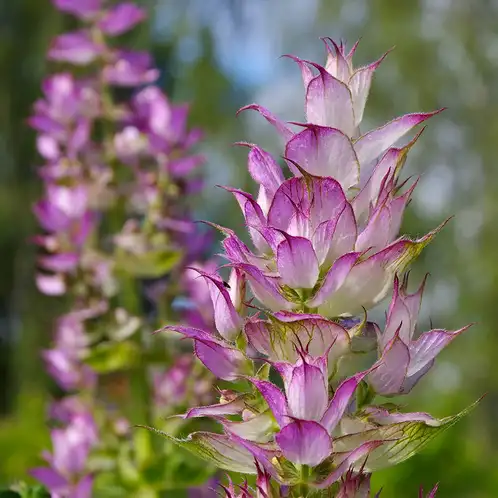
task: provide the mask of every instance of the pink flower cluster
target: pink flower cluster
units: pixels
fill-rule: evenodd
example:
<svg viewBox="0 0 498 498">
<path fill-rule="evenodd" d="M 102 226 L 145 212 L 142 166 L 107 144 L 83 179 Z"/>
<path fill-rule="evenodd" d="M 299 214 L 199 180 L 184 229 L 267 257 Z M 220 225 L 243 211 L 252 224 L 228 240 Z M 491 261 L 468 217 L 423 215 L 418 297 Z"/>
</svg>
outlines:
<svg viewBox="0 0 498 498">
<path fill-rule="evenodd" d="M 365 498 L 370 494 L 369 473 L 402 461 L 416 453 L 427 442 L 467 412 L 438 421 L 427 413 L 403 413 L 394 405 L 383 405 L 381 397 L 407 394 L 431 368 L 439 352 L 468 327 L 455 331 L 436 329 L 421 334 L 415 333 L 424 285 L 414 294 L 408 293 L 406 270 L 440 228 L 415 241 L 399 234 L 403 214 L 418 181 L 402 180 L 402 167 L 420 132 L 405 146 L 396 146 L 397 141 L 440 111 L 404 115 L 365 133 L 360 127 L 373 75 L 385 56 L 369 65 L 355 69 L 352 61 L 357 45 L 349 51 L 326 38 L 327 58 L 325 66 L 290 56 L 299 65 L 304 83 L 306 121 L 286 123 L 256 103 L 243 108 L 257 111 L 275 128 L 284 143 L 284 160 L 291 176 L 287 179 L 278 161 L 257 145 L 249 144 L 248 169 L 259 190 L 257 196 L 229 187 L 242 211 L 253 247 L 248 247 L 235 232 L 222 226 L 224 255 L 232 272 L 228 283 L 215 273 L 199 272 L 209 285 L 217 332 L 187 326 L 167 325 L 162 331 L 174 331 L 193 340 L 196 357 L 224 383 L 218 404 L 188 409 L 183 418 L 210 417 L 221 427 L 218 433 L 194 432 L 186 439 L 175 439 L 170 433 L 162 435 L 226 470 L 257 475 L 257 497 L 300 496 L 322 492 L 329 496 Z M 367 321 L 366 313 L 393 292 L 384 328 Z M 238 490 L 231 485 L 224 489 L 229 498 L 254 496 L 246 484 Z M 246 295 L 246 284 L 254 299 Z"/>
<path fill-rule="evenodd" d="M 38 170 L 44 186 L 43 197 L 33 207 L 43 233 L 34 238 L 40 249 L 36 281 L 40 292 L 52 296 L 65 295 L 71 309 L 58 320 L 52 348 L 43 353 L 47 371 L 67 396 L 52 406 L 51 415 L 59 427 L 52 431 L 53 453 L 45 458 L 49 466 L 32 472 L 54 496 L 80 498 L 94 496 L 92 486 L 100 471 L 91 462 L 92 450 L 115 455 L 129 444 L 129 424 L 123 416 L 124 406 L 114 406 L 102 393 L 106 375 L 112 373 L 125 378 L 142 375 L 147 398 L 144 408 L 153 420 L 189 403 L 209 402 L 212 377 L 203 372 L 196 373 L 188 349 L 161 339 L 152 345 L 164 351 L 163 357 L 172 356 L 170 364 L 146 362 L 140 375 L 131 361 L 147 353 L 144 338 L 155 328 L 161 307 L 167 307 L 168 317 L 178 315 L 172 304 L 178 293 L 186 294 L 191 305 L 180 314 L 193 325 L 199 325 L 197 307 L 204 308 L 203 327 L 214 326 L 202 296 L 207 288 L 202 280 L 189 278 L 185 265 L 204 260 L 210 241 L 192 220 L 186 200 L 203 186 L 196 171 L 204 159 L 191 151 L 202 137 L 200 130 L 187 127 L 188 106 L 173 104 L 155 83 L 159 75 L 148 52 L 122 50 L 115 39 L 146 19 L 145 10 L 131 2 L 111 3 L 104 0 L 52 0 L 57 9 L 76 18 L 82 28 L 55 38 L 48 52 L 48 59 L 63 69 L 44 80 L 41 95 L 28 122 L 37 131 L 37 149 L 45 164 Z M 144 307 L 126 308 L 126 295 L 132 282 L 137 302 L 145 301 L 150 309 Z M 117 100 L 116 87 L 127 87 L 129 100 Z"/>
</svg>

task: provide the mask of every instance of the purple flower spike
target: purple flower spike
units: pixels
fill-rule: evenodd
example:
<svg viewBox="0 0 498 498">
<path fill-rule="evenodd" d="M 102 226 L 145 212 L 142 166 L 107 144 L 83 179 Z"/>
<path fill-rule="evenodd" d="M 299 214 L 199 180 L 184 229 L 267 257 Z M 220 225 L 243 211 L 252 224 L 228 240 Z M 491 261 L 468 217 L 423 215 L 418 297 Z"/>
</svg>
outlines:
<svg viewBox="0 0 498 498">
<path fill-rule="evenodd" d="M 197 356 L 219 378 L 238 383 L 222 392 L 217 403 L 189 409 L 181 418 L 210 417 L 221 426 L 224 434 L 196 433 L 183 440 L 166 437 L 223 468 L 258 474 L 255 491 L 246 484 L 222 486 L 227 498 L 273 498 L 315 493 L 346 498 L 370 498 L 370 472 L 398 463 L 414 455 L 427 441 L 465 415 L 470 409 L 438 421 L 425 412 L 403 413 L 372 404 L 377 394 L 390 396 L 407 393 L 431 367 L 438 353 L 466 328 L 455 331 L 435 330 L 415 335 L 423 288 L 408 294 L 406 279 L 401 286 L 397 275 L 402 275 L 444 224 L 416 241 L 399 234 L 405 210 L 418 181 L 401 180 L 401 173 L 408 153 L 422 132 L 402 147 L 393 144 L 440 111 L 404 115 L 365 133 L 359 132 L 373 76 L 386 56 L 357 69 L 352 63 L 357 44 L 347 52 L 345 44 L 324 38 L 328 58 L 324 66 L 288 55 L 300 68 L 305 90 L 305 122 L 284 122 L 265 108 L 253 103 L 239 110 L 254 110 L 275 128 L 285 144 L 281 154 L 289 170 L 283 173 L 276 159 L 255 144 L 238 142 L 249 149 L 247 167 L 258 191 L 257 197 L 236 188 L 222 187 L 233 194 L 242 212 L 251 243 L 248 247 L 233 230 L 211 224 L 223 234 L 223 254 L 232 272 L 229 283 L 223 282 L 214 271 L 199 271 L 209 289 L 217 332 L 178 326 L 166 327 L 193 339 Z M 148 153 L 134 137 L 144 137 L 149 148 L 166 154 L 183 139 L 163 131 L 174 122 L 183 130 L 184 118 L 156 88 L 145 89 L 134 98 L 135 117 L 127 122 L 132 148 L 121 147 L 130 166 Z M 338 380 L 344 360 L 348 368 L 356 366 L 354 354 L 374 351 L 377 346 L 378 359 L 371 367 Z M 394 286 L 384 331 L 369 319 L 369 310 L 381 303 Z M 45 140 L 40 146 L 47 157 L 60 154 L 57 145 Z M 168 163 L 168 173 L 189 171 L 196 166 Z M 42 119 L 37 124 L 41 129 L 51 124 Z M 245 296 L 245 281 L 254 300 Z M 274 380 L 275 371 L 281 376 L 281 383 Z M 435 487 L 428 498 L 435 498 Z"/>
<path fill-rule="evenodd" d="M 202 138 L 202 131 L 188 127 L 189 105 L 171 103 L 158 87 L 145 87 L 160 76 L 149 52 L 129 50 L 114 39 L 132 29 L 146 17 L 145 9 L 128 0 L 51 0 L 56 8 L 77 18 L 78 27 L 53 39 L 47 57 L 68 67 L 66 71 L 48 76 L 42 83 L 42 97 L 35 102 L 29 124 L 36 132 L 36 147 L 44 163 L 39 169 L 44 194 L 32 208 L 43 232 L 32 239 L 40 250 L 35 282 L 41 292 L 54 296 L 65 295 L 64 304 L 70 308 L 58 321 L 52 345 L 42 355 L 47 371 L 62 390 L 63 398 L 48 409 L 58 425 L 52 433 L 53 453 L 46 457 L 48 465 L 31 473 L 46 486 L 50 496 L 61 498 L 91 498 L 94 479 L 104 482 L 114 469 L 94 464 L 95 428 L 85 417 L 90 409 L 105 432 L 98 442 L 98 454 L 121 454 L 131 448 L 130 423 L 122 416 L 123 402 L 115 400 L 116 389 L 108 392 L 105 377 L 117 371 L 133 374 L 136 355 L 143 353 L 144 393 L 151 398 L 138 401 L 145 419 L 159 419 L 191 405 L 212 403 L 213 376 L 196 363 L 194 354 L 186 352 L 178 341 L 167 341 L 169 364 L 161 370 L 152 359 L 151 348 L 167 346 L 160 338 L 151 342 L 141 324 L 153 325 L 163 310 L 173 308 L 193 326 L 177 330 L 193 340 L 193 353 L 220 378 L 229 381 L 253 371 L 251 361 L 233 345 L 235 337 L 242 334 L 245 309 L 245 274 L 234 268 L 228 285 L 212 274 L 218 266 L 212 262 L 204 265 L 212 235 L 198 230 L 189 210 L 188 196 L 198 193 L 203 181 L 197 170 L 205 159 L 189 150 Z M 256 472 L 252 453 L 235 446 L 227 436 L 208 438 L 201 440 L 206 451 L 216 451 L 225 458 L 227 446 L 235 447 L 232 453 L 247 460 L 241 465 L 227 457 L 231 469 Z M 224 391 L 217 408 L 189 410 L 187 416 L 241 414 L 246 404 Z M 139 284 L 133 293 L 145 303 L 139 316 L 131 315 L 128 302 L 122 299 L 128 278 Z M 205 277 L 192 282 L 184 272 L 194 262 L 205 268 Z M 131 87 L 130 91 L 115 93 L 113 85 Z M 124 483 L 116 483 L 116 492 L 127 494 Z M 138 470 L 131 458 L 128 468 L 132 473 Z M 209 291 L 215 308 L 213 313 Z"/>
</svg>

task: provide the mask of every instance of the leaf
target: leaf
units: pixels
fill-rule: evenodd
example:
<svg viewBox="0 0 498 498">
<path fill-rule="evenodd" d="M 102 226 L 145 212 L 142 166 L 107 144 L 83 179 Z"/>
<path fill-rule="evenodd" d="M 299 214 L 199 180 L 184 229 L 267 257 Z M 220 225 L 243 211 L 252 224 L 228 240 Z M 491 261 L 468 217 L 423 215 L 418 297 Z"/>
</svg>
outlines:
<svg viewBox="0 0 498 498">
<path fill-rule="evenodd" d="M 145 426 L 138 426 L 146 429 L 164 437 L 179 446 L 222 469 L 243 473 L 252 474 L 256 473 L 253 455 L 247 450 L 234 443 L 228 436 L 220 434 L 204 432 L 194 432 L 184 439 L 176 438 L 160 430 Z"/>
<path fill-rule="evenodd" d="M 46 488 L 40 485 L 29 486 L 24 483 L 19 483 L 9 490 L 0 490 L 0 498 L 50 498 L 50 495 Z"/>
<path fill-rule="evenodd" d="M 130 252 L 116 252 L 115 259 L 116 269 L 124 272 L 130 275 L 140 278 L 156 278 L 166 274 L 180 261 L 181 253 L 177 251 L 171 251 L 162 249 L 160 250 L 150 251 L 144 254 L 134 254 Z"/>
<path fill-rule="evenodd" d="M 334 442 L 335 450 L 341 452 L 350 451 L 368 441 L 381 440 L 386 442 L 370 453 L 367 460 L 359 461 L 358 468 L 364 465 L 365 471 L 370 472 L 395 465 L 406 460 L 422 450 L 431 440 L 455 424 L 474 409 L 480 401 L 480 399 L 456 415 L 444 418 L 430 425 L 420 421 L 410 421 L 387 425 L 365 431 L 336 438 Z"/>
<path fill-rule="evenodd" d="M 107 342 L 99 344 L 92 349 L 90 354 L 85 360 L 86 364 L 88 365 L 98 373 L 107 373 L 127 368 L 127 369 L 136 364 L 139 357 L 139 352 L 135 343 L 131 341 L 122 341 L 124 342 L 113 343 Z"/>
<path fill-rule="evenodd" d="M 261 380 L 268 380 L 270 375 L 271 365 L 272 364 L 264 362 L 258 370 L 255 377 Z"/>
<path fill-rule="evenodd" d="M 168 491 L 167 496 L 169 497 L 173 490 L 177 491 L 181 488 L 190 488 L 194 486 L 200 486 L 206 482 L 216 471 L 214 467 L 207 465 L 203 460 L 191 457 L 186 459 L 183 452 L 176 452 L 178 455 L 172 454 L 155 460 L 147 467 L 142 472 L 142 476 L 149 485 L 155 488 Z"/>
<path fill-rule="evenodd" d="M 49 492 L 42 486 L 34 486 L 29 488 L 28 492 L 25 497 L 23 495 L 23 498 L 49 498 L 50 496 Z"/>
</svg>

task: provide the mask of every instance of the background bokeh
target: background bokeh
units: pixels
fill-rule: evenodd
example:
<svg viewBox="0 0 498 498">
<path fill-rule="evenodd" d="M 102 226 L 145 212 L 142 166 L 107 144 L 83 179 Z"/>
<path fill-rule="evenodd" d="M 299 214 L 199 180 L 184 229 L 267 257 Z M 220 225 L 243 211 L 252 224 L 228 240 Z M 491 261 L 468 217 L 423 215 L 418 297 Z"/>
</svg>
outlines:
<svg viewBox="0 0 498 498">
<path fill-rule="evenodd" d="M 489 393 L 475 412 L 438 438 L 420 455 L 374 478 L 375 489 L 384 486 L 383 498 L 415 497 L 419 484 L 442 483 L 438 498 L 487 498 L 498 496 L 498 347 L 498 171 L 496 163 L 498 143 L 498 0 L 233 0 L 160 0 L 138 2 L 150 6 L 150 22 L 129 37 L 134 47 L 151 47 L 162 72 L 161 83 L 174 100 L 192 102 L 192 122 L 205 128 L 206 188 L 196 207 L 200 217 L 236 228 L 243 225 L 231 196 L 215 188 L 215 184 L 232 184 L 251 189 L 245 169 L 245 151 L 230 145 L 239 139 L 254 142 L 280 154 L 278 139 L 262 119 L 250 112 L 235 119 L 235 110 L 254 101 L 271 108 L 277 115 L 297 121 L 303 116 L 300 74 L 291 60 L 278 58 L 287 52 L 320 61 L 324 51 L 318 36 L 344 38 L 351 43 L 362 37 L 356 63 L 371 61 L 396 44 L 376 75 L 366 113 L 365 128 L 377 125 L 403 113 L 447 107 L 447 111 L 430 121 L 428 129 L 412 151 L 405 172 L 422 176 L 403 226 L 405 233 L 421 235 L 451 215 L 455 216 L 415 264 L 413 281 L 421 278 L 426 271 L 430 272 L 423 310 L 425 326 L 456 328 L 473 321 L 477 324 L 442 354 L 431 374 L 424 379 L 409 399 L 402 399 L 408 409 L 426 410 L 440 417 L 456 413 L 483 394 Z M 40 80 L 49 68 L 43 56 L 51 37 L 71 22 L 54 11 L 49 0 L 3 0 L 0 4 L 0 328 L 0 486 L 24 477 L 26 468 L 37 463 L 39 453 L 48 442 L 43 416 L 49 387 L 38 353 L 50 341 L 51 321 L 58 307 L 57 299 L 40 296 L 33 287 L 34 248 L 29 240 L 36 229 L 30 206 L 41 189 L 35 173 L 39 162 L 34 149 L 34 135 L 25 124 L 32 102 L 38 97 Z"/>
</svg>

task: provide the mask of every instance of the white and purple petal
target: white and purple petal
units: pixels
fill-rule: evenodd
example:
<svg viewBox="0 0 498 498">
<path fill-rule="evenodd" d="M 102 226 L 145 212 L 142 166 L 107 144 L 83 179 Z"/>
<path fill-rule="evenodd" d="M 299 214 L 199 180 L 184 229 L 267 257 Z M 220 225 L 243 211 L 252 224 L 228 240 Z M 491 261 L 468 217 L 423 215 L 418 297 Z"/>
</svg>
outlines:
<svg viewBox="0 0 498 498">
<path fill-rule="evenodd" d="M 390 412 L 384 408 L 376 407 L 368 407 L 365 411 L 368 415 L 368 419 L 373 422 L 380 425 L 386 425 L 404 422 L 414 421 L 423 422 L 429 426 L 439 426 L 441 422 L 427 413 L 423 412 L 402 413 L 398 412 Z"/>
<path fill-rule="evenodd" d="M 319 267 L 317 258 L 311 242 L 307 239 L 302 237 L 295 237 L 285 234 L 285 238 L 277 247 L 276 261 L 281 283 L 288 286 L 292 289 L 309 289 L 313 288 L 317 281 L 319 276 Z"/>
<path fill-rule="evenodd" d="M 329 433 L 332 433 L 339 422 L 342 418 L 359 384 L 370 371 L 364 371 L 366 372 L 361 372 L 342 382 L 335 392 L 333 397 L 326 410 L 320 423 L 326 428 Z"/>
<path fill-rule="evenodd" d="M 299 419 L 307 420 L 320 421 L 327 407 L 328 397 L 328 371 L 323 372 L 318 366 L 311 365 L 304 358 L 299 365 L 294 367 L 292 372 L 292 376 L 286 390 L 287 396 L 287 401 L 290 415 Z"/>
<path fill-rule="evenodd" d="M 381 127 L 373 130 L 358 138 L 354 143 L 354 147 L 361 167 L 367 166 L 398 140 L 414 127 L 442 111 L 443 109 L 428 113 L 420 113 L 408 114 L 393 120 Z"/>
<path fill-rule="evenodd" d="M 285 157 L 296 163 L 303 169 L 312 175 L 326 177 L 332 177 L 337 180 L 345 191 L 359 182 L 359 163 L 351 141 L 344 133 L 337 129 L 314 125 L 308 125 L 305 130 L 297 134 L 286 144 Z M 297 175 L 301 174 L 289 160 L 289 168 Z"/>
<path fill-rule="evenodd" d="M 341 214 L 347 201 L 339 183 L 332 178 L 325 178 L 317 177 L 309 178 L 299 177 L 285 181 L 276 192 L 268 213 L 268 225 L 284 231 L 293 236 L 300 236 L 311 239 L 316 229 L 321 223 L 335 219 Z"/>
<path fill-rule="evenodd" d="M 226 415 L 233 415 L 240 414 L 245 407 L 244 396 L 239 396 L 234 399 L 225 403 L 220 403 L 212 405 L 190 408 L 182 417 L 186 419 L 190 418 L 215 416 Z"/>
<path fill-rule="evenodd" d="M 285 180 L 283 173 L 279 165 L 270 154 L 254 144 L 244 143 L 240 142 L 239 145 L 243 145 L 249 147 L 250 151 L 248 155 L 248 170 L 252 178 L 264 189 L 265 195 L 265 206 L 261 206 L 264 212 L 268 212 L 267 211 L 275 193 L 279 187 Z"/>
<path fill-rule="evenodd" d="M 390 52 L 386 52 L 380 59 L 364 67 L 355 70 L 347 82 L 352 94 L 354 115 L 355 115 L 355 123 L 358 127 L 362 120 L 365 106 L 368 96 L 373 76 L 375 71 L 387 55 Z"/>
<path fill-rule="evenodd" d="M 240 422 L 237 422 L 224 419 L 219 420 L 222 424 L 225 430 L 230 433 L 246 440 L 261 443 L 267 443 L 272 439 L 276 428 L 275 420 L 270 411 L 267 411 Z"/>
<path fill-rule="evenodd" d="M 263 253 L 268 251 L 268 246 L 264 238 L 261 233 L 261 229 L 266 226 L 266 218 L 261 208 L 252 195 L 241 190 L 228 187 L 222 187 L 234 195 L 241 209 L 252 240 L 254 245 L 259 251 Z"/>
<path fill-rule="evenodd" d="M 355 264 L 340 287 L 332 286 L 333 291 L 319 289 L 310 304 L 319 306 L 319 313 L 327 317 L 334 317 L 342 315 L 357 315 L 362 313 L 362 309 L 369 309 L 379 303 L 388 293 L 393 281 L 394 274 L 401 272 L 416 258 L 421 251 L 432 239 L 437 231 L 435 231 L 416 241 L 401 240 L 392 244 L 381 251 Z"/>
<path fill-rule="evenodd" d="M 161 328 L 158 332 L 167 331 L 174 331 L 194 340 L 194 350 L 196 355 L 213 374 L 217 377 L 226 380 L 234 380 L 241 373 L 240 370 L 246 359 L 242 353 L 236 349 L 231 347 L 226 343 L 216 338 L 211 334 L 202 330 L 191 327 L 172 325 Z"/>
<path fill-rule="evenodd" d="M 360 253 L 348 253 L 336 260 L 332 267 L 327 273 L 320 287 L 307 303 L 309 307 L 313 307 L 327 306 L 327 301 L 334 298 L 334 294 L 339 291 L 349 277 L 355 265 L 358 261 L 361 255 Z M 335 315 L 327 315 L 331 317 Z"/>
<path fill-rule="evenodd" d="M 280 448 L 287 459 L 296 464 L 303 465 L 316 466 L 329 456 L 332 451 L 332 444 L 330 436 L 324 428 L 318 423 L 313 421 L 300 420 L 297 420 L 287 425 L 276 435 L 275 439 Z"/>
<path fill-rule="evenodd" d="M 406 378 L 410 361 L 410 353 L 408 347 L 396 334 L 383 352 L 381 357 L 378 361 L 374 370 L 369 374 L 368 379 L 369 383 L 376 393 L 383 395 L 394 395 L 399 393 Z"/>
<path fill-rule="evenodd" d="M 455 331 L 440 330 L 442 329 L 433 330 L 426 332 L 419 337 L 416 341 L 410 343 L 409 347 L 410 355 L 410 363 L 408 368 L 407 375 L 411 376 L 415 374 L 423 368 L 430 362 L 448 345 L 458 336 L 470 327 L 470 325 Z"/>
<path fill-rule="evenodd" d="M 340 479 L 342 475 L 346 473 L 351 468 L 360 460 L 364 460 L 368 455 L 382 444 L 382 441 L 370 441 L 360 445 L 359 447 L 349 452 L 341 453 L 337 453 L 333 459 L 337 461 L 335 470 L 323 480 L 314 484 L 314 487 L 321 489 L 325 489 L 329 487 Z"/>
<path fill-rule="evenodd" d="M 198 269 L 194 269 L 204 278 L 208 285 L 214 311 L 214 317 L 216 329 L 222 337 L 229 341 L 233 341 L 242 329 L 243 320 L 237 312 L 232 301 L 228 291 L 223 282 L 217 275 L 211 275 Z"/>
<path fill-rule="evenodd" d="M 327 72 L 323 67 L 313 64 L 319 71 L 319 75 L 312 79 L 308 85 L 306 93 L 305 111 L 307 123 L 335 128 L 337 128 L 349 137 L 353 137 L 356 131 L 351 92 L 347 85 Z"/>
<path fill-rule="evenodd" d="M 278 132 L 285 141 L 289 140 L 293 135 L 293 133 L 287 125 L 286 123 L 285 123 L 274 115 L 267 109 L 262 106 L 255 104 L 251 104 L 241 108 L 237 111 L 237 115 L 242 112 L 248 110 L 255 110 L 265 118 Z"/>
<path fill-rule="evenodd" d="M 347 201 L 342 211 L 336 218 L 321 223 L 316 229 L 311 239 L 320 265 L 329 268 L 341 256 L 354 250 L 356 239 L 357 241 L 357 226 L 352 207 Z"/>
<path fill-rule="evenodd" d="M 265 306 L 274 311 L 285 310 L 290 310 L 296 307 L 297 305 L 286 300 L 281 293 L 276 281 L 275 277 L 267 277 L 260 269 L 253 265 L 247 264 L 239 264 L 235 266 L 245 273 L 255 297 Z"/>
<path fill-rule="evenodd" d="M 270 382 L 253 378 L 248 378 L 259 391 L 267 403 L 275 418 L 278 424 L 282 427 L 288 422 L 288 414 L 287 401 L 285 396 L 279 388 Z"/>
</svg>

